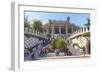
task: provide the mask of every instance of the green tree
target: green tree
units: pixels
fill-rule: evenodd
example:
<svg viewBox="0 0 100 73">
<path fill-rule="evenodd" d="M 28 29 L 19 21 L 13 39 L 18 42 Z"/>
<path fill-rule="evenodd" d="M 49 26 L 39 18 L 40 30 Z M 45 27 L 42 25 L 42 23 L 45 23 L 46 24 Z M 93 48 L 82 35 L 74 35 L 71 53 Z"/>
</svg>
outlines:
<svg viewBox="0 0 100 73">
<path fill-rule="evenodd" d="M 65 42 L 63 38 L 62 37 L 58 37 L 54 42 L 54 45 L 55 49 L 63 49 L 65 46 Z"/>
<path fill-rule="evenodd" d="M 25 16 L 24 19 L 24 27 L 26 27 L 30 28 L 30 22 L 28 20 L 28 16 Z"/>
<path fill-rule="evenodd" d="M 42 32 L 42 26 L 43 26 L 41 21 L 39 20 L 33 20 L 32 26 L 33 30 L 40 32 Z"/>
</svg>

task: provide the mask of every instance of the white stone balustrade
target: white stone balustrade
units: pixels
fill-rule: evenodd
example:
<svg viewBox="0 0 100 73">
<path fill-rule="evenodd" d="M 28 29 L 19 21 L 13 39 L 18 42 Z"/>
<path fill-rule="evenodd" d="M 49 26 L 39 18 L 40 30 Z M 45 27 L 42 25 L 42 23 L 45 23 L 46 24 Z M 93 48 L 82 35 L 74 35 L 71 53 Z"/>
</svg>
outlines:
<svg viewBox="0 0 100 73">
<path fill-rule="evenodd" d="M 46 33 L 42 33 L 38 32 L 26 27 L 24 31 L 25 34 L 28 34 L 38 36 L 43 38 L 47 38 L 45 34 Z"/>
<path fill-rule="evenodd" d="M 86 32 L 90 32 L 90 27 L 84 27 L 82 28 L 81 28 L 78 30 L 74 32 L 70 35 L 70 38 L 72 38 L 81 34 Z"/>
</svg>

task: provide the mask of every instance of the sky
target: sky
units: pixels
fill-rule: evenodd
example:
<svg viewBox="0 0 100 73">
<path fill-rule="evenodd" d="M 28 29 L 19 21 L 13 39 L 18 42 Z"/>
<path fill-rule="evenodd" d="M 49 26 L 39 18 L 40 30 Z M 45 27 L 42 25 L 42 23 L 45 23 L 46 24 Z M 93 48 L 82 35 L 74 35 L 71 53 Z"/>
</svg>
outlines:
<svg viewBox="0 0 100 73">
<path fill-rule="evenodd" d="M 83 25 L 87 23 L 87 18 L 90 18 L 90 14 L 82 13 L 69 13 L 65 12 L 67 13 L 63 12 L 47 12 L 33 11 L 26 11 L 25 10 L 24 15 L 28 17 L 28 22 L 29 20 L 31 24 L 32 22 L 32 20 L 41 20 L 43 24 L 49 23 L 48 22 L 49 19 L 54 20 L 67 20 L 68 15 L 70 18 L 70 22 L 75 24 L 76 25 L 80 26 L 81 27 L 85 26 Z"/>
</svg>

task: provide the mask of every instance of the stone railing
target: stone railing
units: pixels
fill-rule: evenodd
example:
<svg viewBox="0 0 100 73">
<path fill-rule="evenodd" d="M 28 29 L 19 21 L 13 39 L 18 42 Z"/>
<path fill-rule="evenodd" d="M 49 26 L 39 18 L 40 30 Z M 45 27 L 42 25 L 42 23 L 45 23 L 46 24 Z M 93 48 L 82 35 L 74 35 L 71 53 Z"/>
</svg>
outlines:
<svg viewBox="0 0 100 73">
<path fill-rule="evenodd" d="M 90 27 L 84 27 L 82 28 L 81 28 L 78 30 L 74 32 L 70 35 L 70 38 L 73 38 L 84 33 L 89 32 L 90 32 Z"/>
<path fill-rule="evenodd" d="M 36 36 L 47 39 L 46 33 L 42 33 L 35 31 L 34 31 L 30 28 L 26 28 L 28 27 L 24 28 L 24 33 L 27 34 Z"/>
</svg>

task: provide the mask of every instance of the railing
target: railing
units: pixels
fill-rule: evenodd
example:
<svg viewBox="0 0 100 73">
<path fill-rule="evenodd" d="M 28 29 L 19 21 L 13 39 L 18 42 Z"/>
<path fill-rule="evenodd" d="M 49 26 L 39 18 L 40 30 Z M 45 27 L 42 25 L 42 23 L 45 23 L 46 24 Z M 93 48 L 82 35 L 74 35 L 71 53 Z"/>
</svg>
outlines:
<svg viewBox="0 0 100 73">
<path fill-rule="evenodd" d="M 90 32 L 90 27 L 85 27 L 81 28 L 78 30 L 74 32 L 70 35 L 70 38 L 74 38 L 74 37 L 82 34 L 88 32 Z"/>
<path fill-rule="evenodd" d="M 34 31 L 31 29 L 26 27 L 24 30 L 25 35 L 26 34 L 33 35 L 47 39 L 46 34 L 45 33 L 41 33 L 36 31 Z"/>
</svg>

